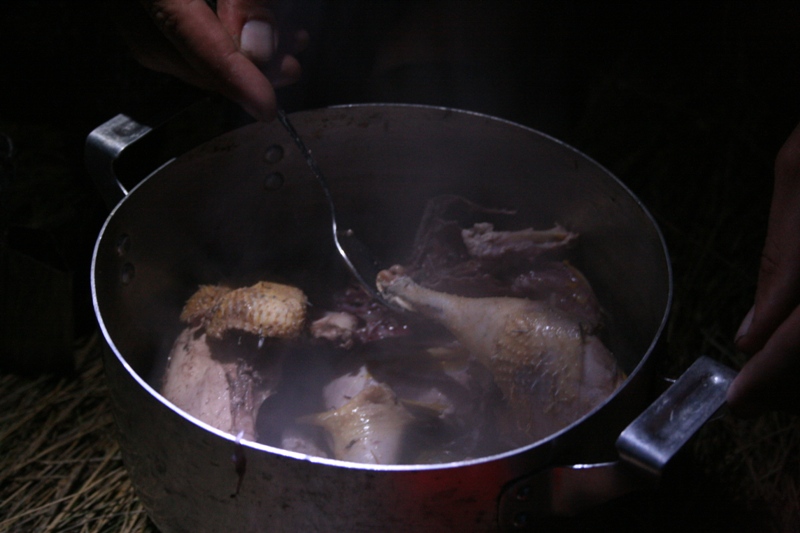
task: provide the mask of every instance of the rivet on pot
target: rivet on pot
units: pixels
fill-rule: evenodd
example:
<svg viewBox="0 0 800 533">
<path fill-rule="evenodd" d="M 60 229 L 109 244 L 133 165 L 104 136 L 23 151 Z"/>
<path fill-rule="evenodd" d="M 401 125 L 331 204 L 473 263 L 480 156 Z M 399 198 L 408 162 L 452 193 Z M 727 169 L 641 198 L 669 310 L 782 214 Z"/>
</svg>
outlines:
<svg viewBox="0 0 800 533">
<path fill-rule="evenodd" d="M 123 257 L 129 251 L 131 243 L 130 242 L 130 236 L 124 233 L 119 236 L 116 245 L 116 252 L 119 257 Z"/>
<path fill-rule="evenodd" d="M 514 527 L 519 529 L 527 527 L 529 522 L 529 518 L 528 514 L 524 512 L 520 512 L 514 516 L 513 525 Z"/>
<path fill-rule="evenodd" d="M 283 157 L 284 151 L 282 146 L 277 144 L 269 147 L 266 151 L 264 155 L 264 159 L 270 164 L 274 164 L 280 161 Z"/>
<path fill-rule="evenodd" d="M 274 191 L 279 189 L 283 186 L 284 182 L 284 178 L 282 174 L 277 172 L 268 174 L 265 178 L 264 183 L 264 188 L 270 191 Z"/>
<path fill-rule="evenodd" d="M 525 501 L 529 499 L 531 494 L 531 487 L 526 485 L 519 488 L 516 493 L 516 499 L 521 501 Z"/>
<path fill-rule="evenodd" d="M 121 282 L 126 285 L 130 283 L 133 279 L 135 274 L 135 269 L 132 263 L 125 263 L 122 267 L 120 278 Z"/>
</svg>

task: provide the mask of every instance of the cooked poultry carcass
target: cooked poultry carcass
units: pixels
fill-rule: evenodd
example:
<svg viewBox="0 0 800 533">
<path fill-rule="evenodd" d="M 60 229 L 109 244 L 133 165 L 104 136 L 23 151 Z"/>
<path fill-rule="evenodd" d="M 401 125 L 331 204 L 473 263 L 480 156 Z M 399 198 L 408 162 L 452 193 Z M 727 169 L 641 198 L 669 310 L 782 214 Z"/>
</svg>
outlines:
<svg viewBox="0 0 800 533">
<path fill-rule="evenodd" d="M 435 291 L 422 287 L 405 274 L 402 267 L 393 267 L 378 274 L 377 284 L 379 291 L 393 303 L 436 321 L 448 329 L 473 356 L 489 369 L 511 409 L 512 431 L 530 440 L 540 439 L 564 427 L 587 412 L 610 395 L 625 378 L 613 357 L 600 340 L 578 322 L 546 303 L 519 298 L 503 297 L 468 298 Z"/>
<path fill-rule="evenodd" d="M 304 417 L 303 422 L 315 424 L 324 428 L 330 437 L 334 457 L 340 460 L 372 464 L 393 464 L 399 462 L 405 429 L 415 419 L 386 384 L 376 382 L 367 376 L 358 376 L 355 382 L 356 386 L 363 383 L 363 387 L 340 407 L 321 413 Z"/>
<path fill-rule="evenodd" d="M 607 317 L 598 300 L 589 282 L 579 270 L 566 261 L 559 262 L 547 262 L 542 265 L 532 269 L 528 269 L 515 277 L 511 283 L 510 293 L 502 296 L 520 297 L 529 299 L 546 301 L 549 305 L 563 312 L 582 324 L 592 330 L 599 328 Z"/>
<path fill-rule="evenodd" d="M 348 372 L 338 376 L 325 385 L 322 390 L 322 399 L 325 410 L 336 410 L 344 406 L 354 398 L 367 387 L 378 384 L 364 363 L 354 372 Z"/>
<path fill-rule="evenodd" d="M 307 369 L 302 376 L 303 384 L 298 384 L 292 380 L 293 367 L 298 362 L 295 358 L 286 361 L 284 379 L 292 383 L 288 396 L 284 387 L 272 399 L 260 423 L 268 422 L 272 427 L 264 432 L 265 443 L 280 445 L 281 448 L 308 455 L 347 459 L 337 451 L 336 438 L 343 439 L 359 430 L 353 426 L 356 422 L 345 417 L 326 420 L 334 412 L 350 402 L 368 386 L 378 385 L 364 363 L 357 367 L 352 365 L 358 361 L 348 361 L 344 365 L 349 371 L 336 370 L 331 374 L 324 368 Z M 274 440 L 276 435 L 269 432 L 278 428 L 278 440 Z M 377 443 L 382 449 L 386 449 L 385 443 Z M 371 418 L 365 417 L 362 422 L 369 423 Z M 339 427 L 340 424 L 352 424 L 346 428 Z M 317 376 L 309 375 L 316 370 L 320 372 Z M 326 363 L 322 362 L 320 366 L 324 367 Z M 308 415 L 309 411 L 317 414 Z M 316 391 L 321 393 L 317 398 Z M 307 366 L 301 362 L 301 366 Z M 371 443 L 363 443 L 367 446 Z M 370 462 L 374 462 L 370 456 Z"/>
<path fill-rule="evenodd" d="M 180 319 L 190 324 L 177 338 L 170 353 L 161 389 L 162 395 L 180 409 L 218 429 L 251 440 L 257 439 L 255 422 L 261 405 L 276 389 L 280 375 L 280 358 L 260 349 L 265 337 L 291 338 L 299 334 L 305 323 L 306 298 L 302 291 L 294 287 L 267 282 L 261 282 L 251 287 L 235 289 L 219 286 L 202 286 L 187 302 Z M 236 338 L 223 335 L 230 330 L 238 330 L 241 334 Z"/>
<path fill-rule="evenodd" d="M 220 430 L 250 440 L 256 440 L 255 423 L 259 407 L 275 391 L 280 373 L 280 363 L 277 359 L 263 358 L 256 346 L 244 346 L 237 341 L 219 341 L 211 338 L 198 326 L 185 329 L 176 340 L 171 351 L 161 390 L 162 395 L 178 408 Z"/>
<path fill-rule="evenodd" d="M 232 289 L 222 286 L 214 286 L 204 285 L 188 300 L 181 315 L 181 320 L 188 323 L 202 325 L 209 336 L 219 340 L 227 330 L 237 330 L 251 333 L 263 337 L 292 338 L 299 334 L 305 323 L 307 299 L 304 293 L 297 287 L 272 282 L 262 281 L 250 287 Z"/>
</svg>

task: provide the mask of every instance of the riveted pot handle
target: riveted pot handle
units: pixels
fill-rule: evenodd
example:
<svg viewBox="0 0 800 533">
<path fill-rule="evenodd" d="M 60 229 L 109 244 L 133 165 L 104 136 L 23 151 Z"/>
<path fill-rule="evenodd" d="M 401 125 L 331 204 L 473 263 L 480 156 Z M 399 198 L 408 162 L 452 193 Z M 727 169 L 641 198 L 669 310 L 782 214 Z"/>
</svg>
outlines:
<svg viewBox="0 0 800 533">
<path fill-rule="evenodd" d="M 696 432 L 708 420 L 724 405 L 727 390 L 736 375 L 735 371 L 707 357 L 700 357 L 686 372 L 621 433 L 616 444 L 619 460 L 606 463 L 558 466 L 548 468 L 510 483 L 501 494 L 498 511 L 499 524 L 502 531 L 524 531 L 536 526 L 537 520 L 542 517 L 558 515 L 569 516 L 632 492 L 655 487 L 665 466 Z"/>
<path fill-rule="evenodd" d="M 696 432 L 725 402 L 728 387 L 736 376 L 735 371 L 707 357 L 700 357 L 680 378 L 623 431 L 617 441 L 616 446 L 622 460 L 636 467 L 646 474 L 658 477 L 669 461 Z"/>
<path fill-rule="evenodd" d="M 92 131 L 87 138 L 84 155 L 87 168 L 94 181 L 97 188 L 108 208 L 112 208 L 128 194 L 128 189 L 120 180 L 117 175 L 116 162 L 123 152 L 134 143 L 152 131 L 152 127 L 138 122 L 125 114 L 119 114 Z"/>
<path fill-rule="evenodd" d="M 227 131 L 251 121 L 238 107 L 216 95 L 200 97 L 194 95 L 162 106 L 161 111 L 146 111 L 143 118 L 129 114 L 119 114 L 93 130 L 88 136 L 85 144 L 84 157 L 87 168 L 108 208 L 113 208 L 124 198 L 133 187 L 154 171 L 190 149 Z"/>
</svg>

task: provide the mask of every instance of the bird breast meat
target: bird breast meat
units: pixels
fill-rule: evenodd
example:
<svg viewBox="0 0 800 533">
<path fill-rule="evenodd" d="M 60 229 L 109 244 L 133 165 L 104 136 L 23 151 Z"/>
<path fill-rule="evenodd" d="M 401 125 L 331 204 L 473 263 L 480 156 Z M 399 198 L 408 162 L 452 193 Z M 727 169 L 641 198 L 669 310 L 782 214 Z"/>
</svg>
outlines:
<svg viewBox="0 0 800 533">
<path fill-rule="evenodd" d="M 256 421 L 261 404 L 274 393 L 279 381 L 281 370 L 280 357 L 263 348 L 264 338 L 295 338 L 304 328 L 307 299 L 300 289 L 286 285 L 262 281 L 252 286 L 234 289 L 223 286 L 204 285 L 186 303 L 180 319 L 189 324 L 177 338 L 170 353 L 161 389 L 162 395 L 180 409 L 217 429 L 251 440 L 257 440 Z"/>
<path fill-rule="evenodd" d="M 544 302 L 512 297 L 469 298 L 428 289 L 414 282 L 400 266 L 379 272 L 377 283 L 379 291 L 390 301 L 408 310 L 422 315 L 440 324 L 450 331 L 473 356 L 490 370 L 511 409 L 509 430 L 528 439 L 538 440 L 564 427 L 586 413 L 612 393 L 624 378 L 614 358 L 599 339 L 566 314 Z"/>
</svg>

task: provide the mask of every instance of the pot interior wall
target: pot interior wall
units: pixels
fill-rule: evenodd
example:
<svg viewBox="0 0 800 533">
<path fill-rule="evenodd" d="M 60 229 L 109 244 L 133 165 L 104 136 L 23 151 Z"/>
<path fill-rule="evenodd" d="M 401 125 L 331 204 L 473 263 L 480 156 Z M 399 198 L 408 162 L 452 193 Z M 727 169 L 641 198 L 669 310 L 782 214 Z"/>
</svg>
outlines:
<svg viewBox="0 0 800 533">
<path fill-rule="evenodd" d="M 427 200 L 439 194 L 457 194 L 486 206 L 517 210 L 514 229 L 530 226 L 543 229 L 557 222 L 581 234 L 577 262 L 610 315 L 609 344 L 629 374 L 650 350 L 669 305 L 670 273 L 662 238 L 649 215 L 623 185 L 602 168 L 577 151 L 535 131 L 486 116 L 437 108 L 369 105 L 326 109 L 295 114 L 292 119 L 325 171 L 346 222 L 388 263 L 405 260 Z M 312 296 L 334 283 L 344 283 L 347 275 L 333 251 L 329 214 L 320 189 L 287 134 L 276 123 L 249 125 L 204 144 L 151 175 L 116 208 L 99 239 L 94 270 L 95 294 L 101 321 L 113 344 L 135 372 L 156 386 L 168 351 L 181 326 L 177 318 L 183 304 L 201 283 L 249 283 L 265 276 L 298 285 Z M 277 145 L 284 156 L 272 163 Z"/>
</svg>

